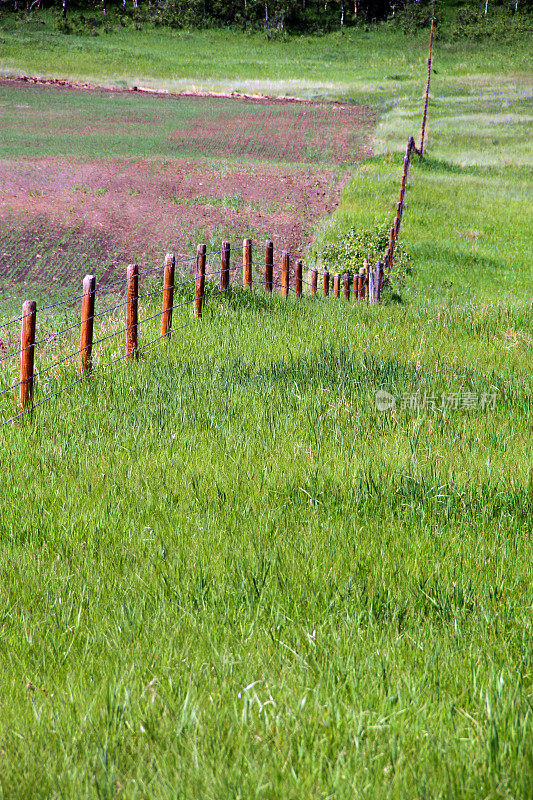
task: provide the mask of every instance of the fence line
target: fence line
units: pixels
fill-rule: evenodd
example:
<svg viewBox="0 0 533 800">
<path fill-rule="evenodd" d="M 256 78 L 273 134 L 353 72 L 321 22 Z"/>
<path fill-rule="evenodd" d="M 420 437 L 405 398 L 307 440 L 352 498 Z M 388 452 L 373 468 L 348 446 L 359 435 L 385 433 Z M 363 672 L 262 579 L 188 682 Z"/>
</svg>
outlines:
<svg viewBox="0 0 533 800">
<path fill-rule="evenodd" d="M 316 267 L 307 268 L 310 280 L 303 278 L 304 262 L 285 250 L 278 250 L 269 239 L 263 244 L 244 239 L 241 263 L 231 266 L 231 255 L 238 250 L 224 241 L 220 252 L 208 253 L 220 257 L 220 269 L 206 270 L 207 245 L 198 245 L 196 257 L 177 260 L 172 252 L 166 255 L 163 265 L 140 272 L 138 265 L 128 265 L 126 277 L 100 287 L 126 285 L 126 299 L 100 311 L 96 311 L 97 283 L 95 275 L 86 275 L 83 281 L 83 292 L 52 305 L 57 308 L 81 300 L 81 316 L 75 323 L 40 339 L 35 338 L 39 312 L 50 307 L 38 307 L 36 301 L 25 301 L 22 315 L 6 324 L 22 323 L 20 348 L 4 357 L 0 362 L 20 355 L 20 380 L 0 391 L 0 395 L 15 391 L 19 413 L 0 424 L 1 427 L 22 417 L 44 403 L 76 385 L 93 374 L 93 353 L 96 346 L 124 334 L 126 338 L 125 351 L 122 355 L 99 367 L 99 371 L 121 360 L 136 360 L 143 349 L 169 338 L 172 332 L 182 329 L 201 319 L 204 301 L 228 291 L 236 285 L 236 276 L 242 269 L 242 287 L 249 292 L 254 286 L 263 285 L 267 293 L 277 290 L 285 300 L 290 293 L 300 300 L 317 294 L 318 275 L 323 275 L 323 296 L 329 296 L 329 271 L 319 271 Z M 350 291 L 356 283 L 348 273 L 335 275 L 334 297 L 340 297 L 340 286 L 342 282 L 345 300 L 379 302 L 379 276 L 383 265 L 377 264 L 375 270 L 369 270 L 366 262 L 357 275 L 358 291 Z M 37 380 L 74 358 L 78 359 L 78 379 L 34 403 L 34 387 Z M 59 339 L 79 327 L 80 331 L 79 346 L 41 369 L 34 370 L 36 348 Z M 94 321 L 125 307 L 126 313 L 125 325 L 106 335 L 94 340 Z M 139 343 L 138 333 L 140 325 L 161 318 L 161 335 L 144 346 Z M 162 294 L 161 310 L 139 320 L 139 300 Z M 162 269 L 163 273 L 163 287 L 144 293 L 139 292 L 140 278 Z M 193 305 L 193 320 L 176 328 L 172 328 L 172 311 L 186 305 Z M 188 264 L 195 262 L 195 276 L 175 281 L 175 267 L 177 263 Z M 194 293 L 192 297 L 175 302 L 174 289 L 194 282 Z M 220 289 L 206 291 L 205 285 L 206 277 L 220 276 Z M 264 252 L 264 261 L 254 260 L 254 249 Z M 279 254 L 279 265 L 274 264 L 274 252 Z M 235 280 L 230 283 L 230 272 Z M 366 292 L 362 292 L 360 287 L 366 287 Z M 304 294 L 304 286 L 309 288 Z"/>
<path fill-rule="evenodd" d="M 297 255 L 276 248 L 270 239 L 261 245 L 248 238 L 242 242 L 242 260 L 235 267 L 231 267 L 231 254 L 238 250 L 228 241 L 223 241 L 221 251 L 208 251 L 205 244 L 198 245 L 196 256 L 177 259 L 169 252 L 161 265 L 142 271 L 134 263 L 128 266 L 125 278 L 98 285 L 94 275 L 85 275 L 82 294 L 39 308 L 35 301 L 24 301 L 22 315 L 0 325 L 1 330 L 22 322 L 20 347 L 0 358 L 0 365 L 19 355 L 20 360 L 20 380 L 0 392 L 0 396 L 15 390 L 19 413 L 0 424 L 0 428 L 30 413 L 37 407 L 68 390 L 93 374 L 93 347 L 126 333 L 126 346 L 123 354 L 100 366 L 99 371 L 124 360 L 137 360 L 140 351 L 170 338 L 172 333 L 190 326 L 202 318 L 204 300 L 231 290 L 230 271 L 236 275 L 242 268 L 242 287 L 248 291 L 254 287 L 254 268 L 259 276 L 255 284 L 264 284 L 265 292 L 270 293 L 276 288 L 285 300 L 291 291 L 298 300 L 318 295 L 318 278 L 322 277 L 322 297 L 330 297 L 330 271 L 312 266 L 307 268 L 308 280 L 303 277 L 304 262 Z M 385 278 L 389 278 L 393 263 L 395 246 L 399 238 L 405 203 L 406 188 L 413 154 L 423 157 L 431 76 L 435 6 L 434 2 L 430 31 L 428 69 L 419 149 L 411 135 L 408 139 L 394 222 L 390 230 L 389 243 L 382 260 L 371 266 L 365 258 L 362 265 L 352 276 L 349 272 L 333 274 L 333 297 L 338 300 L 342 296 L 346 302 L 366 302 L 376 306 L 380 301 Z M 34 381 L 74 357 L 78 358 L 78 379 L 34 403 Z M 70 306 L 82 300 L 80 320 L 40 340 L 36 340 L 37 315 L 43 311 Z M 79 347 L 46 367 L 35 372 L 35 353 L 37 347 L 59 338 L 80 326 Z M 126 326 L 94 342 L 94 321 L 126 306 Z M 97 293 L 118 286 L 126 287 L 126 300 L 95 313 Z M 139 326 L 161 317 L 160 336 L 143 346 L 139 346 L 138 332 Z M 162 298 L 162 310 L 139 321 L 139 301 L 160 294 Z M 163 287 L 143 294 L 139 293 L 139 280 L 163 269 Z M 193 304 L 193 318 L 182 326 L 172 327 L 172 313 L 174 309 Z M 175 282 L 175 266 L 195 263 L 195 276 Z M 179 303 L 174 303 L 174 290 L 194 282 L 194 296 Z M 220 275 L 220 290 L 206 292 L 206 278 Z M 207 259 L 220 258 L 220 269 L 206 271 Z M 253 259 L 255 248 L 264 251 L 263 263 Z M 274 252 L 278 255 L 278 267 L 274 263 Z M 304 285 L 309 288 L 306 295 L 303 290 Z"/>
</svg>

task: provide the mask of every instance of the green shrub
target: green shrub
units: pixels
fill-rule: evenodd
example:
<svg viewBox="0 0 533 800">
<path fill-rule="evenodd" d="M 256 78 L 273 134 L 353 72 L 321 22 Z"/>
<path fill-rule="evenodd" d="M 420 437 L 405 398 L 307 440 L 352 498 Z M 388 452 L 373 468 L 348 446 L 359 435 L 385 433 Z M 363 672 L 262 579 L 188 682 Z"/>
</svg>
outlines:
<svg viewBox="0 0 533 800">
<path fill-rule="evenodd" d="M 311 248 L 308 255 L 309 264 L 323 270 L 327 270 L 331 273 L 347 273 L 352 275 L 359 271 L 365 258 L 372 265 L 383 258 L 389 242 L 390 220 L 376 221 L 372 227 L 361 229 L 349 222 L 334 217 L 326 222 Z M 409 270 L 410 256 L 403 242 L 397 241 L 393 265 L 387 284 L 387 294 L 398 299 Z"/>
</svg>

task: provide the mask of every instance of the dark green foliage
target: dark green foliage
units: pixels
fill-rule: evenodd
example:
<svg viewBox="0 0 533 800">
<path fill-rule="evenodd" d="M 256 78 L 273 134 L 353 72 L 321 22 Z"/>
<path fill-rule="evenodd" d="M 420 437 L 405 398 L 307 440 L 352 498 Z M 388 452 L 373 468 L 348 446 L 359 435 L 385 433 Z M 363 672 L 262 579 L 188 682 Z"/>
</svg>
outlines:
<svg viewBox="0 0 533 800">
<path fill-rule="evenodd" d="M 316 249 L 311 251 L 318 265 L 332 272 L 337 272 L 353 274 L 362 266 L 364 258 L 368 260 L 371 265 L 382 257 L 388 244 L 389 234 L 389 227 L 388 220 L 377 222 L 371 227 L 362 229 L 350 224 L 340 224 L 334 225 L 329 229 L 328 234 Z"/>
<path fill-rule="evenodd" d="M 35 17 L 41 10 L 52 9 L 58 12 L 57 30 L 64 34 L 81 34 L 97 36 L 119 26 L 141 29 L 145 26 L 167 26 L 175 28 L 226 26 L 248 29 L 263 29 L 268 37 L 282 38 L 289 32 L 323 33 L 359 24 L 386 20 L 408 33 L 427 27 L 432 16 L 433 0 L 326 0 L 236 0 L 141 0 L 137 3 L 129 2 L 103 3 L 97 0 L 90 3 L 55 0 L 44 1 L 31 7 L 31 16 Z M 444 39 L 494 37 L 504 40 L 530 30 L 530 4 L 526 2 L 518 3 L 518 14 L 513 0 L 493 0 L 488 4 L 486 15 L 484 2 L 473 4 L 449 1 L 437 3 L 437 35 Z M 2 10 L 23 12 L 26 16 L 30 14 L 30 4 L 3 0 Z"/>
</svg>

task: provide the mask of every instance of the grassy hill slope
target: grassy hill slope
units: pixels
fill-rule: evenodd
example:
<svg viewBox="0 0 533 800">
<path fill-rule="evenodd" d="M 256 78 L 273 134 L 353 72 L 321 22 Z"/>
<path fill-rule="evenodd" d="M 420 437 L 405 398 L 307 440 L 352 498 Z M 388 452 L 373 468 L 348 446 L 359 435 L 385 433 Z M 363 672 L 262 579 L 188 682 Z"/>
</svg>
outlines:
<svg viewBox="0 0 533 800">
<path fill-rule="evenodd" d="M 162 347 L 142 353 L 140 362 L 114 369 L 36 409 L 33 420 L 1 428 L 3 467 L 0 546 L 1 596 L 0 791 L 5 797 L 192 798 L 527 798 L 533 791 L 532 674 L 532 341 L 528 214 L 524 60 L 520 52 L 501 74 L 502 50 L 437 52 L 427 158 L 413 169 L 402 236 L 413 258 L 401 302 L 371 308 L 307 297 L 300 302 L 251 294 L 209 299 L 203 322 L 180 331 Z M 406 135 L 417 131 L 423 82 L 422 44 L 389 37 L 387 55 L 376 38 L 376 75 L 369 76 L 368 51 L 352 42 L 347 68 L 366 77 L 351 83 L 354 97 L 384 97 L 374 159 L 361 166 L 343 196 L 337 225 L 368 228 L 393 209 Z M 381 413 L 375 406 L 375 392 L 382 387 L 397 397 L 396 410 Z M 412 84 L 388 77 L 412 60 L 417 61 Z M 97 353 L 101 364 L 122 351 L 112 339 Z M 68 382 L 68 369 L 40 388 L 49 391 Z M 289 83 L 298 73 L 293 65 L 277 67 Z M 110 333 L 122 323 L 119 315 L 105 324 Z M 156 335 L 148 325 L 140 342 Z M 316 236 L 333 236 L 327 225 Z M 328 38 L 311 44 L 327 49 Z M 176 321 L 189 322 L 188 309 Z"/>
</svg>

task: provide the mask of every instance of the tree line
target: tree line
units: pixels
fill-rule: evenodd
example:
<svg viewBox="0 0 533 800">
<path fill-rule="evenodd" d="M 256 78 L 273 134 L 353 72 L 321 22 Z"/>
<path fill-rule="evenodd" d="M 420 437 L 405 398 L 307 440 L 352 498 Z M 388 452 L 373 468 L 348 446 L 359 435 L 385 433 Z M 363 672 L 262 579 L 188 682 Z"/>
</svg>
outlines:
<svg viewBox="0 0 533 800">
<path fill-rule="evenodd" d="M 298 31 L 321 32 L 358 24 L 397 18 L 399 23 L 425 27 L 432 15 L 434 0 L 94 0 L 87 2 L 76 0 L 0 0 L 2 8 L 10 7 L 15 11 L 29 12 L 57 7 L 65 20 L 71 11 L 81 15 L 121 14 L 137 21 L 178 27 L 223 25 L 256 28 L 262 27 L 274 31 Z M 517 12 L 519 7 L 530 6 L 532 0 L 473 0 L 469 2 L 459 2 L 455 0 L 440 0 L 438 13 L 465 8 L 471 15 L 486 16 L 490 7 Z"/>
</svg>

